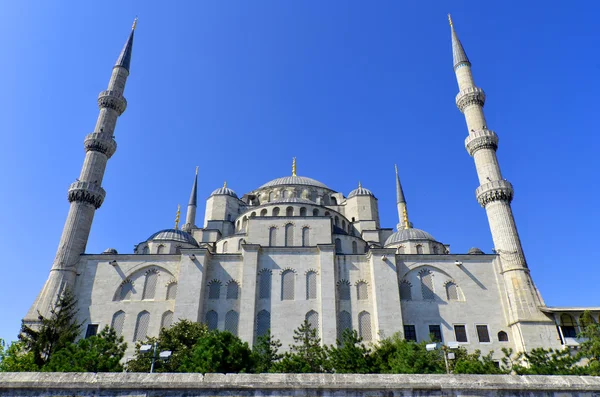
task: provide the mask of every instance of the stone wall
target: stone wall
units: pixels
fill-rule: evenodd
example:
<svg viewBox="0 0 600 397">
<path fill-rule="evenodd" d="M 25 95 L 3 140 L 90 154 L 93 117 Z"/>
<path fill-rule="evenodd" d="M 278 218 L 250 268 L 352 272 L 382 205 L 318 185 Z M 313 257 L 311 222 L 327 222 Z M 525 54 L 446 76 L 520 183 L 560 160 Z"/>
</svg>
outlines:
<svg viewBox="0 0 600 397">
<path fill-rule="evenodd" d="M 0 373 L 0 397 L 65 396 L 124 396 L 131 397 L 154 396 L 301 396 L 345 397 L 448 396 L 529 396 L 559 396 L 600 397 L 600 377 L 558 376 L 460 375 L 415 375 L 267 374 L 256 375 L 250 374 L 158 374 L 122 373 Z"/>
</svg>

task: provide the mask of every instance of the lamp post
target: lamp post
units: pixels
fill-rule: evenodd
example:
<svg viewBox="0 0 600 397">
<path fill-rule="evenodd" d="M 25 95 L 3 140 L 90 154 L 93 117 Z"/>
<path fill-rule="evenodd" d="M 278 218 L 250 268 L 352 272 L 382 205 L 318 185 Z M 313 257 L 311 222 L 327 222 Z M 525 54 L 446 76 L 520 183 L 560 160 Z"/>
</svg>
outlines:
<svg viewBox="0 0 600 397">
<path fill-rule="evenodd" d="M 152 350 L 150 373 L 153 373 L 156 360 L 160 359 L 161 360 L 167 360 L 171 356 L 172 352 L 170 351 L 163 351 L 159 353 L 157 358 L 158 343 L 156 342 L 152 345 L 144 345 L 140 346 L 140 353 L 148 353 Z"/>
<path fill-rule="evenodd" d="M 450 359 L 454 359 L 456 355 L 452 352 L 448 352 L 448 349 L 458 349 L 459 347 L 458 342 L 449 342 L 445 345 L 441 343 L 432 343 L 426 345 L 426 351 L 433 351 L 438 349 L 442 350 L 443 355 L 447 374 L 451 374 L 448 360 Z"/>
</svg>

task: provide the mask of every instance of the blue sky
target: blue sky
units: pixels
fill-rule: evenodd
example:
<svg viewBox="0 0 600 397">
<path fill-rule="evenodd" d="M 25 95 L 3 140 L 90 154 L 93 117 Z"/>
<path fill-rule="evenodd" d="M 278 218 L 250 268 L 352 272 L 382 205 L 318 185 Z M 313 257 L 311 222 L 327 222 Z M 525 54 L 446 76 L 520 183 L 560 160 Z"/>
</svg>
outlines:
<svg viewBox="0 0 600 397">
<path fill-rule="evenodd" d="M 165 3 L 141 1 L 63 2 L 5 2 L 0 18 L 0 49 L 4 61 L 0 63 L 3 154 L 0 158 L 0 239 L 3 243 L 0 338 L 15 340 L 22 318 L 47 278 L 68 210 L 67 186 L 77 178 L 83 161 L 83 137 L 93 129 L 98 112 L 95 97 L 106 87 L 112 68 L 136 14 L 139 18 L 126 96 L 130 105 L 116 126 L 117 153 L 110 161 L 103 184 L 108 196 L 96 215 L 87 251 L 96 254 L 111 246 L 124 254 L 157 230 L 172 227 L 177 204 L 187 202 L 196 165 L 199 169 L 200 218 L 204 213 L 203 200 L 225 180 L 240 195 L 278 177 L 291 174 L 291 157 L 298 157 L 298 174 L 316 179 L 346 194 L 360 181 L 377 195 L 382 225 L 395 228 L 394 163 L 398 164 L 414 226 L 426 230 L 459 254 L 476 245 L 488 253 L 493 246 L 485 213 L 475 200 L 474 191 L 478 184 L 473 162 L 465 150 L 466 124 L 454 103 L 457 87 L 452 68 L 450 34 L 446 14 L 451 11 L 455 26 L 471 60 L 476 83 L 487 92 L 486 113 L 489 127 L 500 135 L 499 158 L 504 176 L 513 183 L 516 193 L 513 208 L 532 275 L 548 305 L 598 305 L 598 181 L 598 91 L 600 66 L 598 6 L 595 2 L 515 1 L 406 2 L 392 1 L 365 2 L 351 1 L 197 1 Z"/>
</svg>

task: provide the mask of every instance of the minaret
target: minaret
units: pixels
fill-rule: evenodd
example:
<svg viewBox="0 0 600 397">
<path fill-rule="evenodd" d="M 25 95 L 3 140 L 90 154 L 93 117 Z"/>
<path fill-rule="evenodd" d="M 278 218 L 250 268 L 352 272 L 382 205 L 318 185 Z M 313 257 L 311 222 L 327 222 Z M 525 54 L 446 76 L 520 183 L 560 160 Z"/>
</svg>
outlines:
<svg viewBox="0 0 600 397">
<path fill-rule="evenodd" d="M 77 264 L 80 256 L 85 250 L 95 212 L 102 204 L 105 197 L 105 191 L 101 186 L 108 159 L 115 153 L 117 145 L 113 135 L 118 117 L 125 111 L 127 103 L 123 95 L 129 72 L 135 28 L 137 21 L 136 17 L 126 43 L 113 69 L 107 90 L 101 92 L 98 98 L 99 114 L 94 131 L 85 137 L 84 146 L 86 153 L 84 163 L 79 178 L 68 188 L 68 199 L 70 207 L 58 248 L 48 279 L 25 318 L 26 323 L 36 323 L 39 315 L 48 316 L 49 311 L 65 288 L 73 288 L 75 281 Z"/>
<path fill-rule="evenodd" d="M 540 295 L 532 281 L 523 251 L 510 203 L 513 198 L 513 186 L 502 176 L 496 153 L 498 146 L 498 136 L 492 130 L 488 129 L 483 110 L 486 97 L 484 91 L 475 85 L 471 70 L 471 64 L 457 35 L 449 14 L 451 31 L 454 68 L 460 91 L 456 97 L 456 104 L 465 117 L 469 134 L 465 142 L 466 149 L 474 159 L 480 185 L 476 190 L 477 200 L 486 211 L 496 252 L 500 255 L 503 276 L 509 303 L 508 312 L 509 325 L 530 321 L 548 321 L 537 308 L 544 305 Z"/>
<path fill-rule="evenodd" d="M 187 211 L 186 218 L 186 222 L 182 229 L 187 232 L 196 227 L 195 222 L 196 218 L 197 202 L 197 189 L 198 171 L 198 167 L 196 167 L 196 172 L 194 181 L 189 201 Z"/>
<path fill-rule="evenodd" d="M 396 166 L 395 164 L 396 180 L 397 209 L 398 211 L 399 222 L 397 226 L 397 230 L 407 229 L 412 227 L 412 224 L 408 220 L 407 205 L 402 187 L 399 176 L 397 164 Z"/>
</svg>

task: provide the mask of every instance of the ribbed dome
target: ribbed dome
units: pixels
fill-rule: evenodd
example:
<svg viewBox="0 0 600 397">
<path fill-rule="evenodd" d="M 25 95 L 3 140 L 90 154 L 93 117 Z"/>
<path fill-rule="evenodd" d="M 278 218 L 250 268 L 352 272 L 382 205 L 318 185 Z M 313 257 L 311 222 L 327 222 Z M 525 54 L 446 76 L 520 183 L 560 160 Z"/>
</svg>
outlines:
<svg viewBox="0 0 600 397">
<path fill-rule="evenodd" d="M 307 177 L 295 176 L 285 176 L 287 177 L 278 178 L 271 181 L 261 186 L 259 189 L 262 188 L 277 186 L 284 185 L 303 185 L 320 187 L 330 189 L 326 185 L 320 182 L 313 179 Z"/>
<path fill-rule="evenodd" d="M 422 230 L 413 228 L 407 229 L 402 229 L 396 232 L 389 237 L 385 242 L 385 246 L 400 242 L 418 240 L 427 240 L 436 242 L 435 238 L 428 233 Z"/>
<path fill-rule="evenodd" d="M 350 198 L 356 196 L 373 196 L 374 198 L 374 195 L 370 190 L 365 188 L 360 185 L 359 186 L 358 188 L 353 190 L 349 193 L 348 198 Z"/>
<path fill-rule="evenodd" d="M 108 248 L 102 253 L 105 254 L 118 254 L 117 250 L 114 248 Z"/>
<path fill-rule="evenodd" d="M 485 253 L 480 249 L 476 247 L 473 247 L 468 250 L 468 254 L 475 255 L 481 255 Z"/>
<path fill-rule="evenodd" d="M 194 238 L 188 233 L 181 230 L 175 229 L 166 229 L 155 233 L 148 238 L 147 241 L 171 241 L 182 242 L 196 246 L 198 246 L 198 244 Z"/>
<path fill-rule="evenodd" d="M 227 187 L 220 187 L 211 193 L 211 196 L 218 195 L 226 195 L 238 198 L 237 194 L 231 189 Z"/>
</svg>

